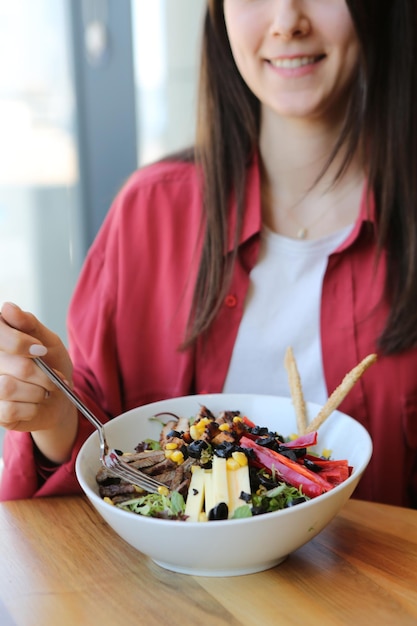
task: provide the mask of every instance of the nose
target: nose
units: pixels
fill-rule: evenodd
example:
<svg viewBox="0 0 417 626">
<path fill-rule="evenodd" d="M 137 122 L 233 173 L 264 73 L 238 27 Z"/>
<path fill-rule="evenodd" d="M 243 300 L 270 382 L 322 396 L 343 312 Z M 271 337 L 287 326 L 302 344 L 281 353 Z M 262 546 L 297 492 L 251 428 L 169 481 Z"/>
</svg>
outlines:
<svg viewBox="0 0 417 626">
<path fill-rule="evenodd" d="M 310 30 L 310 22 L 306 14 L 302 9 L 302 2 L 299 0 L 275 0 L 274 15 L 271 24 L 271 31 L 274 36 L 278 36 L 285 40 L 290 40 L 295 37 L 301 37 L 306 35 Z"/>
</svg>

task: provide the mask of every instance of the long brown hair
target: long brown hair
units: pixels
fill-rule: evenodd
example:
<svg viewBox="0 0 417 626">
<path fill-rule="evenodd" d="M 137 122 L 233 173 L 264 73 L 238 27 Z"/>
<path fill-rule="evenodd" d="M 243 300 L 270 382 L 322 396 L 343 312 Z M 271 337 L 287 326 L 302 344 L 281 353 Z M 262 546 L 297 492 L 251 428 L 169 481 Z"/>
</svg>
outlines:
<svg viewBox="0 0 417 626">
<path fill-rule="evenodd" d="M 417 344 L 417 114 L 417 0 L 346 0 L 361 44 L 361 59 L 347 109 L 346 119 L 331 159 L 342 149 L 344 157 L 342 168 L 347 165 L 361 143 L 367 147 L 366 159 L 368 183 L 375 197 L 377 226 L 377 252 L 385 251 L 388 260 L 385 290 L 391 306 L 385 328 L 379 340 L 381 349 L 387 353 L 394 353 Z M 207 329 L 216 315 L 222 302 L 236 255 L 244 207 L 244 198 L 247 166 L 258 146 L 260 119 L 259 102 L 243 81 L 234 62 L 225 27 L 222 0 L 208 0 L 203 30 L 195 157 L 202 170 L 204 185 L 205 233 L 200 266 L 195 289 L 188 344 Z M 226 255 L 229 200 L 233 192 L 237 205 L 237 228 L 234 234 L 235 248 L 231 256 Z"/>
</svg>

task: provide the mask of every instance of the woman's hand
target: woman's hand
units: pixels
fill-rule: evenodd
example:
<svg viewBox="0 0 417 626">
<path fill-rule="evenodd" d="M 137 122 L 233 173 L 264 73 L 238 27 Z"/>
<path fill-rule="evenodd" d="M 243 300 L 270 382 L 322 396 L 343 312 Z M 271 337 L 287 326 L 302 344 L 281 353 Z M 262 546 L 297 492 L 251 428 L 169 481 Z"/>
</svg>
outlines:
<svg viewBox="0 0 417 626">
<path fill-rule="evenodd" d="M 76 409 L 62 393 L 39 368 L 33 360 L 34 356 L 42 356 L 59 375 L 71 385 L 72 364 L 66 348 L 58 336 L 40 323 L 34 315 L 23 311 L 14 304 L 6 303 L 1 307 L 0 328 L 0 425 L 9 430 L 31 432 L 34 441 L 42 453 L 54 463 L 62 463 L 69 459 L 76 434 L 78 421 Z"/>
</svg>

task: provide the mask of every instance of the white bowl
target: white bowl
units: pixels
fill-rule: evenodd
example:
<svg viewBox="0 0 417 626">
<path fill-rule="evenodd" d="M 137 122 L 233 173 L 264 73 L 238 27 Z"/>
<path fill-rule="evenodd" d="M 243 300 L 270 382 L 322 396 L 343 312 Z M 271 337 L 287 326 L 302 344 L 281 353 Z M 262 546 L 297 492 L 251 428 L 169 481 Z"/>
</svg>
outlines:
<svg viewBox="0 0 417 626">
<path fill-rule="evenodd" d="M 369 462 L 372 452 L 371 438 L 365 428 L 352 418 L 336 410 L 319 429 L 317 452 L 329 448 L 334 459 L 347 459 L 354 470 L 345 482 L 323 495 L 291 508 L 243 519 L 208 522 L 186 522 L 165 520 L 146 517 L 122 510 L 103 501 L 99 495 L 95 476 L 100 466 L 98 434 L 94 432 L 82 446 L 76 461 L 76 474 L 81 487 L 96 510 L 121 538 L 162 567 L 181 573 L 206 576 L 229 576 L 253 573 L 274 567 L 284 560 L 288 555 L 312 539 L 331 521 L 351 495 Z M 187 417 L 195 415 L 201 405 L 205 405 L 214 413 L 224 410 L 239 410 L 258 425 L 268 427 L 285 436 L 296 432 L 295 417 L 291 399 L 264 395 L 228 394 L 209 394 L 175 398 L 146 405 L 122 414 L 105 426 L 110 446 L 130 452 L 139 442 L 149 437 L 158 438 L 160 430 L 158 424 L 148 419 L 159 412 L 167 411 Z M 313 418 L 321 408 L 317 405 L 308 404 L 309 418 Z"/>
</svg>

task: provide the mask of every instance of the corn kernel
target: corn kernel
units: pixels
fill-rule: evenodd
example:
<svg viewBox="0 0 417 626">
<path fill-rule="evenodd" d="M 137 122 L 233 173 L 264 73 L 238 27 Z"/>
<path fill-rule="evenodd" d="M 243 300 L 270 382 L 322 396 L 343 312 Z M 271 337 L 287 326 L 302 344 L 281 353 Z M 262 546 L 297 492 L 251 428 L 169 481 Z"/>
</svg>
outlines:
<svg viewBox="0 0 417 626">
<path fill-rule="evenodd" d="M 196 424 L 200 429 L 203 428 L 203 429 L 209 424 L 211 420 L 209 418 L 205 417 L 204 417 Z"/>
<path fill-rule="evenodd" d="M 332 453 L 331 449 L 323 449 L 321 455 L 325 458 L 330 459 Z"/>
<path fill-rule="evenodd" d="M 219 428 L 220 431 L 229 431 L 230 429 L 230 427 L 228 423 L 224 423 L 220 425 Z"/>
<path fill-rule="evenodd" d="M 239 423 L 243 421 L 241 417 L 239 416 L 234 416 L 232 421 L 234 422 L 232 423 Z"/>
<path fill-rule="evenodd" d="M 167 496 L 169 495 L 169 489 L 165 486 L 159 486 L 158 488 L 158 492 L 160 495 Z"/>
<path fill-rule="evenodd" d="M 232 457 L 228 457 L 226 461 L 226 467 L 228 471 L 234 471 L 240 469 L 241 466 L 240 466 L 239 462 Z"/>
<path fill-rule="evenodd" d="M 173 456 L 171 455 L 175 452 L 172 450 L 166 450 L 164 451 L 165 457 L 165 458 L 169 459 Z"/>
<path fill-rule="evenodd" d="M 200 432 L 198 428 L 194 425 L 193 425 L 191 426 L 190 427 L 190 435 L 193 440 L 198 440 L 200 436 Z"/>
<path fill-rule="evenodd" d="M 177 450 L 173 451 L 170 457 L 170 459 L 174 462 L 178 464 L 180 464 L 184 462 L 184 456 L 181 450 Z"/>
<path fill-rule="evenodd" d="M 236 451 L 232 453 L 232 458 L 236 461 L 237 461 L 240 467 L 248 465 L 248 460 L 246 456 L 243 452 L 237 451 Z"/>
<path fill-rule="evenodd" d="M 178 444 L 174 442 L 168 442 L 165 447 L 166 450 L 174 450 L 178 448 Z"/>
<path fill-rule="evenodd" d="M 102 499 L 107 503 L 111 505 L 115 505 L 114 504 L 111 498 L 106 496 Z"/>
</svg>

